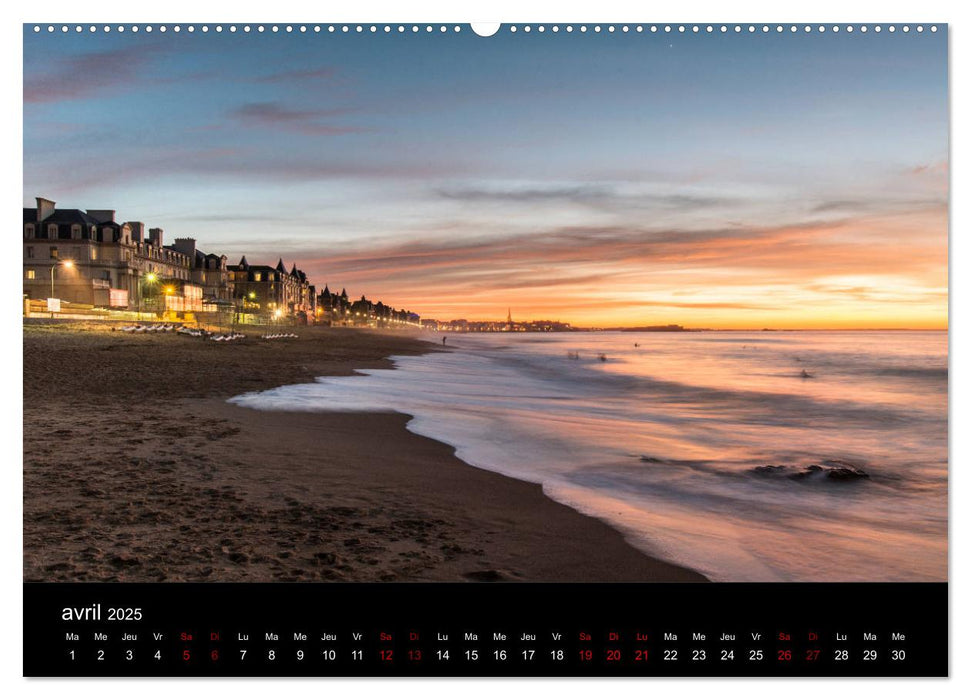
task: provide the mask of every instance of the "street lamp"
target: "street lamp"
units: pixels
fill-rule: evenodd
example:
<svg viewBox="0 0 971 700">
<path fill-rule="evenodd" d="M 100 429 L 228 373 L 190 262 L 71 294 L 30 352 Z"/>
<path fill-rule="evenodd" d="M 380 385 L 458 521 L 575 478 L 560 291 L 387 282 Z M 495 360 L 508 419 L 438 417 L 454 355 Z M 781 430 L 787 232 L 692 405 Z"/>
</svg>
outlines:
<svg viewBox="0 0 971 700">
<path fill-rule="evenodd" d="M 136 282 L 136 289 L 138 301 L 138 313 L 141 314 L 143 307 L 143 300 L 144 294 L 142 290 L 142 282 Z M 145 283 L 154 284 L 158 278 L 155 272 L 147 272 L 144 277 Z"/>
<path fill-rule="evenodd" d="M 63 265 L 67 269 L 72 269 L 75 263 L 71 260 L 64 260 L 62 261 L 56 261 L 51 267 L 50 273 L 51 279 L 51 298 L 54 298 L 55 291 L 54 288 L 55 271 L 58 265 Z"/>
</svg>

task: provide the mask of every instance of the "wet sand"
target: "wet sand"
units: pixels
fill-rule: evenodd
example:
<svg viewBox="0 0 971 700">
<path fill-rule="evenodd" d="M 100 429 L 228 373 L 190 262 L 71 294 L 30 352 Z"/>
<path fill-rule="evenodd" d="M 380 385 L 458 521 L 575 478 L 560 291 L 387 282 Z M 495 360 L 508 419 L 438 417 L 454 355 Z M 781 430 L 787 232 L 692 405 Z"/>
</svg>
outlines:
<svg viewBox="0 0 971 700">
<path fill-rule="evenodd" d="M 299 339 L 263 341 L 252 328 L 246 341 L 224 344 L 167 334 L 135 335 L 107 331 L 108 325 L 30 322 L 24 326 L 24 580 L 34 581 L 705 581 L 698 573 L 643 555 L 605 524 L 545 498 L 539 486 L 471 467 L 457 459 L 451 447 L 406 431 L 408 417 L 400 414 L 261 412 L 225 403 L 233 395 L 366 368 L 391 367 L 387 356 L 436 351 L 415 333 L 293 327 Z"/>
</svg>

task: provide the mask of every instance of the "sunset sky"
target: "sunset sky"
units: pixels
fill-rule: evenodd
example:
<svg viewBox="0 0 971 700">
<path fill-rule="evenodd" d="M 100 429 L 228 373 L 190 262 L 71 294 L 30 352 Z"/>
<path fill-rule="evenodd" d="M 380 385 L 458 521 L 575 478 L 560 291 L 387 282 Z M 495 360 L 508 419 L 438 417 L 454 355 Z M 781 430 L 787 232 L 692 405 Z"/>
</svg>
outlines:
<svg viewBox="0 0 971 700">
<path fill-rule="evenodd" d="M 664 324 L 727 328 L 947 327 L 947 29 L 932 33 L 680 33 L 508 32 L 484 39 L 470 32 L 314 33 L 173 32 L 36 34 L 24 27 L 24 206 L 44 195 L 66 208 L 117 209 L 119 218 L 165 229 L 166 240 L 193 236 L 202 250 L 267 264 L 296 262 L 316 284 L 415 311 L 428 319 L 503 319 L 552 319 L 597 326 Z"/>
</svg>

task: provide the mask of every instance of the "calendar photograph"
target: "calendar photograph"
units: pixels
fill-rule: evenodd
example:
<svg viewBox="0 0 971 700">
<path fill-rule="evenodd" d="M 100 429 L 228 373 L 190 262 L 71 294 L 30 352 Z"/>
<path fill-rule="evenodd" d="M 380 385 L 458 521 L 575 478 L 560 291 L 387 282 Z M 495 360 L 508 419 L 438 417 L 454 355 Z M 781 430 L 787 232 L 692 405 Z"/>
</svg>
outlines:
<svg viewBox="0 0 971 700">
<path fill-rule="evenodd" d="M 949 146 L 947 25 L 905 25 L 507 25 L 484 37 L 467 25 L 176 24 L 23 26 L 23 580 L 25 584 L 494 584 L 679 584 L 942 583 L 948 580 L 948 256 Z"/>
</svg>

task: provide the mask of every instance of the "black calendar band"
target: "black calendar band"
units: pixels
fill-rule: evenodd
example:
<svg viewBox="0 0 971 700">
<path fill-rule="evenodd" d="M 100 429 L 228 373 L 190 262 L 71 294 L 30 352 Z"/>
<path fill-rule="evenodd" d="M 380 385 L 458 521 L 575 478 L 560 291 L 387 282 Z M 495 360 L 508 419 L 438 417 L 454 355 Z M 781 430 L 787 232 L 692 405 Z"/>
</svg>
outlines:
<svg viewBox="0 0 971 700">
<path fill-rule="evenodd" d="M 25 676 L 637 676 L 947 676 L 947 583 L 773 584 L 63 584 L 24 583 Z"/>
</svg>

